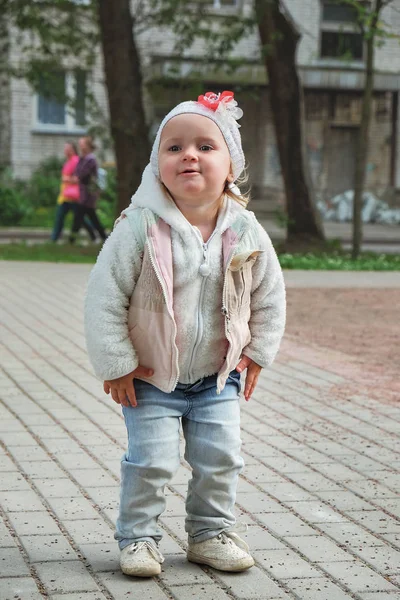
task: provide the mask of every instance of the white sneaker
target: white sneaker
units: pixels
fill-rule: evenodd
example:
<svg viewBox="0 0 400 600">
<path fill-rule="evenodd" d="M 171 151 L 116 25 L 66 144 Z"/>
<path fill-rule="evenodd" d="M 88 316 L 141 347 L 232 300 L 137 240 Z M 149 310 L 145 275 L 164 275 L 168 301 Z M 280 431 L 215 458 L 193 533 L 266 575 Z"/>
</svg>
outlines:
<svg viewBox="0 0 400 600">
<path fill-rule="evenodd" d="M 235 533 L 229 531 L 225 531 L 215 537 L 202 542 L 194 543 L 189 542 L 187 557 L 190 562 L 207 565 L 219 570 L 226 571 L 243 571 L 255 565 L 254 560 L 250 554 L 248 545 Z"/>
<path fill-rule="evenodd" d="M 123 573 L 127 575 L 139 577 L 150 577 L 158 575 L 161 573 L 161 565 L 164 561 L 164 558 L 156 546 L 147 541 L 141 541 L 129 545 L 122 550 L 120 556 L 120 566 Z"/>
</svg>

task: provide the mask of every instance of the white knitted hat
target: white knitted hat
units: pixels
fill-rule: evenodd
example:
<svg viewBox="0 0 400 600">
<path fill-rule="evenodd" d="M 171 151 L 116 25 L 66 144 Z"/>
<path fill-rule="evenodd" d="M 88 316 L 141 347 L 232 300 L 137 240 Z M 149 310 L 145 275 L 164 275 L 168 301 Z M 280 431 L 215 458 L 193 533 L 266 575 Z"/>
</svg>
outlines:
<svg viewBox="0 0 400 600">
<path fill-rule="evenodd" d="M 203 96 L 199 96 L 198 101 L 188 101 L 180 103 L 167 114 L 161 123 L 159 128 L 151 151 L 150 162 L 154 174 L 159 178 L 158 152 L 159 153 L 160 140 L 163 128 L 172 118 L 181 114 L 197 114 L 205 116 L 214 121 L 220 129 L 229 150 L 231 158 L 234 181 L 238 178 L 244 169 L 245 161 L 241 143 L 241 137 L 239 131 L 240 126 L 236 120 L 242 117 L 243 112 L 237 105 L 233 92 L 225 91 L 220 94 L 215 94 L 212 92 L 208 92 Z"/>
</svg>

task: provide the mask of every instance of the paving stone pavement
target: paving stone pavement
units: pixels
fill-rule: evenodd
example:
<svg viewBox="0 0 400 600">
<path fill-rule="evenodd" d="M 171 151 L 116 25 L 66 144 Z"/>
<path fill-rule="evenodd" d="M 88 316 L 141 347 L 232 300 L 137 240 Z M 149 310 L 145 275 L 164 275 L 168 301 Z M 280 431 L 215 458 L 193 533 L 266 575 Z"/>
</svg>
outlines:
<svg viewBox="0 0 400 600">
<path fill-rule="evenodd" d="M 118 551 L 112 536 L 118 501 L 119 461 L 125 445 L 125 430 L 118 406 L 103 394 L 86 357 L 82 325 L 82 303 L 89 266 L 1 262 L 0 267 L 2 290 L 0 301 L 0 600 L 110 600 L 115 599 L 174 600 L 273 600 L 284 599 L 317 600 L 379 600 L 400 598 L 400 404 L 378 401 L 364 393 L 341 394 L 352 371 L 341 372 L 341 364 L 334 351 L 310 352 L 293 340 L 286 344 L 275 365 L 264 373 L 251 403 L 242 402 L 242 433 L 245 467 L 238 489 L 237 516 L 249 526 L 245 535 L 257 561 L 256 567 L 243 574 L 225 574 L 185 562 L 184 497 L 190 473 L 184 462 L 167 489 L 167 509 L 160 522 L 165 532 L 161 548 L 166 557 L 161 576 L 150 580 L 135 580 L 118 573 Z M 300 274 L 291 280 L 301 286 Z"/>
</svg>

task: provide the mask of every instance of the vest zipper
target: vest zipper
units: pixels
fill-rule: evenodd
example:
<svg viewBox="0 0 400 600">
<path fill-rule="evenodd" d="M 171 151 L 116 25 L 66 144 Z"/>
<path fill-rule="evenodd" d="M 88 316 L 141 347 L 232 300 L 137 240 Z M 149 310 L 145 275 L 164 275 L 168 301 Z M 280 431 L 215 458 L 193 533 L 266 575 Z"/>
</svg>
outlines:
<svg viewBox="0 0 400 600">
<path fill-rule="evenodd" d="M 242 231 L 230 253 L 224 273 L 224 279 L 222 297 L 222 306 L 221 311 L 225 318 L 225 330 L 229 335 L 229 323 L 230 319 L 228 310 L 226 304 L 226 300 L 225 295 L 226 297 L 227 274 L 235 253 L 238 245 L 246 231 Z"/>
<path fill-rule="evenodd" d="M 232 261 L 236 250 L 238 245 L 242 238 L 245 232 L 243 230 L 235 245 L 232 249 L 227 261 L 227 265 L 224 272 L 224 279 L 222 297 L 222 304 L 221 311 L 225 318 L 225 334 L 229 344 L 227 351 L 227 357 L 231 346 L 230 333 L 230 318 L 228 308 L 227 309 L 226 296 L 227 274 Z M 217 385 L 217 394 L 220 394 L 221 390 L 219 380 L 221 370 L 218 374 Z"/>
<path fill-rule="evenodd" d="M 235 248 L 233 248 L 228 259 L 226 268 L 224 274 L 224 279 L 222 297 L 222 306 L 221 311 L 225 318 L 225 334 L 229 342 L 230 332 L 230 318 L 228 310 L 225 302 L 226 298 L 227 273 L 229 269 L 231 263 L 235 252 Z"/>
<path fill-rule="evenodd" d="M 179 380 L 179 373 L 178 350 L 176 344 L 177 329 L 175 320 L 168 303 L 168 297 L 163 278 L 162 277 L 158 270 L 158 266 L 154 257 L 153 252 L 153 246 L 149 237 L 148 236 L 148 241 L 150 262 L 152 266 L 155 273 L 157 279 L 160 284 L 163 294 L 167 308 L 169 314 L 173 322 L 174 326 L 174 335 L 172 341 L 172 346 L 175 350 L 176 362 L 175 360 L 176 373 L 176 377 L 173 386 L 174 390 Z"/>
</svg>

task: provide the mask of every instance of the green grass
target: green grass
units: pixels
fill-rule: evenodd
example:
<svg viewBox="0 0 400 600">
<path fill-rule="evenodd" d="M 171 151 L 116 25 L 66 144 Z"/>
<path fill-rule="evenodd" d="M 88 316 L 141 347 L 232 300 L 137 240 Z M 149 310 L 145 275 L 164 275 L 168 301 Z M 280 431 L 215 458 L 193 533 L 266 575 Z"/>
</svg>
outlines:
<svg viewBox="0 0 400 600">
<path fill-rule="evenodd" d="M 279 255 L 279 260 L 282 268 L 287 269 L 318 270 L 366 271 L 400 271 L 400 255 L 382 254 L 377 254 L 370 252 L 363 252 L 358 259 L 353 260 L 350 254 L 342 251 L 329 252 L 294 254 L 290 254 L 284 253 Z"/>
<path fill-rule="evenodd" d="M 56 209 L 56 205 L 51 207 L 39 207 L 32 210 L 27 214 L 23 218 L 16 226 L 26 228 L 30 227 L 35 228 L 47 228 L 52 229 L 54 222 Z M 104 201 L 99 201 L 98 206 L 97 213 L 100 220 L 106 229 L 112 229 L 115 219 L 113 206 Z M 64 229 L 69 231 L 72 225 L 73 217 L 71 211 L 67 216 L 64 223 Z"/>
<path fill-rule="evenodd" d="M 295 254 L 281 253 L 279 257 L 282 268 L 287 269 L 320 270 L 372 271 L 400 271 L 400 255 L 363 253 L 357 261 L 352 260 L 349 253 L 334 250 L 330 252 Z M 38 244 L 29 245 L 25 243 L 0 244 L 0 260 L 42 261 L 51 262 L 84 263 L 94 263 L 96 259 L 101 246 L 97 244 L 89 245 L 62 245 L 47 242 Z"/>
<path fill-rule="evenodd" d="M 64 244 L 66 245 L 60 245 L 49 242 L 46 243 L 30 245 L 23 243 L 0 244 L 0 260 L 34 261 L 45 262 L 82 263 L 94 263 L 101 247 L 100 243 L 86 246 Z"/>
</svg>

